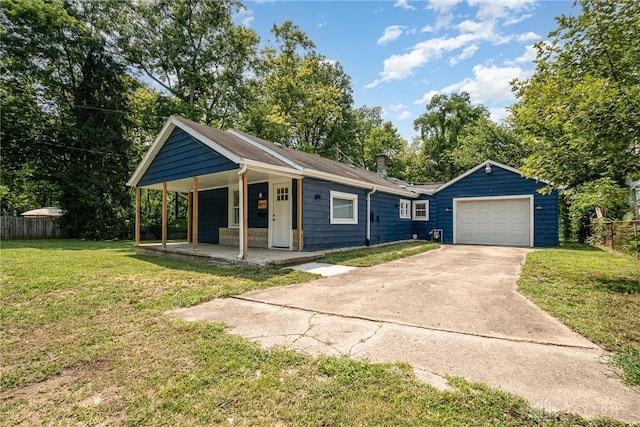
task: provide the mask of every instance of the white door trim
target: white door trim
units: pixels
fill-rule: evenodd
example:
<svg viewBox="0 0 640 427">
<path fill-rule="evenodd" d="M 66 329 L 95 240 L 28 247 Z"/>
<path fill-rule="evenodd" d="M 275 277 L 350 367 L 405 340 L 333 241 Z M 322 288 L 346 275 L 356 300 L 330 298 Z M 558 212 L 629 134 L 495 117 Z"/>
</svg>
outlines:
<svg viewBox="0 0 640 427">
<path fill-rule="evenodd" d="M 456 223 L 456 213 L 458 206 L 457 206 L 459 202 L 474 201 L 509 200 L 518 199 L 529 199 L 530 210 L 529 221 L 530 219 L 529 230 L 530 239 L 529 248 L 534 246 L 534 195 L 510 195 L 508 196 L 498 196 L 476 197 L 465 197 L 453 198 L 452 220 L 453 224 L 453 244 L 457 244 Z"/>
<path fill-rule="evenodd" d="M 269 187 L 268 208 L 268 229 L 269 249 L 279 249 L 292 250 L 293 240 L 292 231 L 292 214 L 291 210 L 292 202 L 292 189 L 291 181 L 270 181 Z M 290 231 L 287 233 L 288 241 L 288 245 L 284 247 L 279 246 L 275 248 L 274 241 L 275 236 L 273 216 L 274 214 L 274 209 L 276 198 L 276 186 L 286 186 L 288 189 L 289 198 L 288 196 L 288 222 L 287 229 Z"/>
</svg>

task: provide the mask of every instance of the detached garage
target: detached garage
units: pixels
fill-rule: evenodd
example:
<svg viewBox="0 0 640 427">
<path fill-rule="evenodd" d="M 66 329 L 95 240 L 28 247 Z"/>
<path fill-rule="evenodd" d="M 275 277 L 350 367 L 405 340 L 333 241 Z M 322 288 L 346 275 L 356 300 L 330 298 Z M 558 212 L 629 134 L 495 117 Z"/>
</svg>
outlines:
<svg viewBox="0 0 640 427">
<path fill-rule="evenodd" d="M 523 178 L 519 170 L 491 161 L 487 161 L 477 166 L 466 173 L 433 190 L 423 192 L 430 201 L 429 224 L 416 224 L 413 231 L 421 238 L 428 238 L 435 234 L 441 234 L 443 243 L 535 247 L 550 247 L 558 245 L 558 196 L 556 191 L 546 194 L 540 194 L 538 190 L 545 187 L 546 183 L 531 179 Z"/>
</svg>

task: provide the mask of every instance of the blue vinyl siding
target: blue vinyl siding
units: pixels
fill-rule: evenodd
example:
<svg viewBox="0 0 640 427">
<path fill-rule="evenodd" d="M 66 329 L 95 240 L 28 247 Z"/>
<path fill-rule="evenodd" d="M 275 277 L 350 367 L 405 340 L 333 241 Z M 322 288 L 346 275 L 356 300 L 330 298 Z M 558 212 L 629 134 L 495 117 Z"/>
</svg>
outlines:
<svg viewBox="0 0 640 427">
<path fill-rule="evenodd" d="M 198 241 L 204 243 L 219 244 L 219 227 L 228 227 L 228 188 L 224 188 L 204 191 L 199 192 L 198 197 Z"/>
<path fill-rule="evenodd" d="M 345 247 L 364 246 L 366 238 L 366 190 L 311 178 L 303 178 L 303 212 L 304 250 L 310 251 Z M 358 195 L 358 224 L 330 224 L 330 191 L 338 191 Z"/>
<path fill-rule="evenodd" d="M 371 204 L 370 209 L 371 221 L 370 244 L 377 244 L 409 239 L 412 237 L 412 223 L 411 219 L 400 219 L 399 212 L 400 196 L 377 192 L 371 196 Z"/>
<path fill-rule="evenodd" d="M 158 153 L 138 184 L 138 186 L 143 186 L 219 172 L 237 169 L 238 165 L 200 142 L 181 129 L 176 127 Z"/>
<path fill-rule="evenodd" d="M 263 193 L 264 199 L 268 201 L 268 192 L 269 186 L 267 182 L 251 184 L 248 185 L 248 228 L 268 228 L 268 209 L 259 211 L 258 208 L 259 193 Z"/>
<path fill-rule="evenodd" d="M 434 197 L 425 195 L 421 195 L 417 200 L 425 200 L 429 201 L 429 221 L 413 221 L 413 234 L 416 234 L 418 239 L 423 240 L 432 240 L 430 232 L 434 229 L 438 227 L 438 200 Z M 413 212 L 413 204 L 415 200 L 412 200 L 412 214 Z"/>
<path fill-rule="evenodd" d="M 558 195 L 555 191 L 548 195 L 540 195 L 537 190 L 545 186 L 545 184 L 531 179 L 525 179 L 517 174 L 494 165 L 491 174 L 486 174 L 483 167 L 461 180 L 439 192 L 435 196 L 437 203 L 432 203 L 436 211 L 434 215 L 437 219 L 433 228 L 441 228 L 444 232 L 444 243 L 453 243 L 453 211 L 447 213 L 445 209 L 453 207 L 453 198 L 506 196 L 515 195 L 534 195 L 534 206 L 539 206 L 543 209 L 534 209 L 534 247 L 541 247 L 558 246 Z"/>
</svg>

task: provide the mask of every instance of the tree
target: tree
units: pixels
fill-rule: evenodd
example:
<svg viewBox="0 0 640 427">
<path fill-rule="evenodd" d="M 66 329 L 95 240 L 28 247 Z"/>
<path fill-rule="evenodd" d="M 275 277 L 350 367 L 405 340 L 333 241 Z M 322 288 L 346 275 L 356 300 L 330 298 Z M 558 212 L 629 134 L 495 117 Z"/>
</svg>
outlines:
<svg viewBox="0 0 640 427">
<path fill-rule="evenodd" d="M 520 168 L 526 157 L 530 154 L 529 148 L 508 124 L 498 124 L 487 118 L 482 117 L 474 124 L 466 128 L 464 133 L 459 139 L 458 146 L 451 152 L 451 158 L 457 169 L 464 171 L 469 169 L 488 159 L 496 161 L 515 168 Z"/>
<path fill-rule="evenodd" d="M 350 80 L 339 64 L 331 62 L 316 52 L 314 43 L 292 22 L 288 21 L 279 26 L 274 26 L 272 30 L 278 44 L 277 48 L 266 48 L 262 52 L 253 86 L 252 102 L 243 114 L 243 125 L 244 129 L 261 137 L 291 147 L 340 159 L 340 145 L 352 104 L 351 87 Z"/>
<path fill-rule="evenodd" d="M 137 84 L 125 74 L 125 68 L 104 50 L 105 40 L 93 30 L 82 10 L 69 3 L 57 2 L 46 3 L 21 0 L 3 0 L 1 4 L 3 15 L 3 24 L 0 39 L 2 43 L 2 94 L 11 107 L 9 116 L 2 114 L 3 168 L 7 165 L 7 183 L 11 193 L 33 190 L 34 183 L 44 183 L 51 196 L 46 199 L 47 204 L 58 204 L 67 211 L 62 222 L 71 235 L 92 238 L 117 237 L 124 228 L 131 199 L 125 183 L 131 171 L 132 144 L 126 136 L 128 123 L 122 112 L 127 110 L 129 96 Z M 37 197 L 26 200 L 29 204 L 46 200 Z M 19 120 L 21 112 L 26 113 L 26 119 Z"/>
<path fill-rule="evenodd" d="M 125 1 L 115 0 L 109 2 L 110 14 L 116 13 L 119 18 L 111 24 L 109 30 L 113 35 L 119 52 L 134 67 L 142 72 L 167 94 L 176 98 L 183 104 L 182 114 L 194 120 L 222 128 L 234 125 L 240 112 L 245 109 L 248 96 L 247 76 L 254 68 L 258 38 L 254 31 L 232 23 L 232 15 L 244 6 L 237 0 L 162 0 L 151 2 Z"/>
<path fill-rule="evenodd" d="M 628 180 L 637 180 L 640 176 L 640 151 L 638 131 L 640 127 L 640 47 L 636 41 L 640 35 L 640 4 L 632 0 L 578 0 L 582 12 L 577 16 L 561 16 L 557 18 L 558 28 L 550 34 L 551 41 L 537 44 L 536 71 L 528 81 L 515 81 L 513 88 L 518 101 L 512 108 L 513 122 L 522 134 L 531 152 L 522 169 L 525 174 L 549 181 L 549 188 L 563 188 L 564 210 L 570 214 L 570 223 L 565 225 L 565 236 L 572 235 L 582 241 L 586 239 L 590 220 L 595 214 L 592 203 L 596 199 L 604 206 L 616 206 Z M 620 213 L 619 209 L 609 209 L 610 214 Z M 609 194 L 609 200 L 601 198 L 603 194 Z"/>
<path fill-rule="evenodd" d="M 480 120 L 487 120 L 489 114 L 487 109 L 483 106 L 475 106 L 471 105 L 469 93 L 463 92 L 459 94 L 454 93 L 450 95 L 442 94 L 434 95 L 425 109 L 428 111 L 414 121 L 414 129 L 419 132 L 418 140 L 421 146 L 420 152 L 421 158 L 421 169 L 417 174 L 420 181 L 448 181 L 465 170 L 456 165 L 452 155 L 460 143 L 460 139 L 468 129 Z"/>
<path fill-rule="evenodd" d="M 579 188 L 589 182 L 602 178 L 609 178 L 621 187 L 627 179 L 637 179 L 640 173 L 640 151 L 638 130 L 640 126 L 640 45 L 636 42 L 640 35 L 640 4 L 633 0 L 578 0 L 582 12 L 577 16 L 562 16 L 558 18 L 558 29 L 550 34 L 552 41 L 537 43 L 536 73 L 528 80 L 514 82 L 514 92 L 518 101 L 512 108 L 513 121 L 523 134 L 532 154 L 526 159 L 523 172 L 549 181 L 552 187 Z"/>
</svg>

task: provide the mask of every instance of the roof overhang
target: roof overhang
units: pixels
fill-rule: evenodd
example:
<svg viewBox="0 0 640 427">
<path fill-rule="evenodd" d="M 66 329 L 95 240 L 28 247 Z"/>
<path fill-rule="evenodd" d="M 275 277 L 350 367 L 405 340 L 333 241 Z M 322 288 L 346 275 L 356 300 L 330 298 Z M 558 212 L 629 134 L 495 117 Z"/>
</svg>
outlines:
<svg viewBox="0 0 640 427">
<path fill-rule="evenodd" d="M 147 152 L 131 178 L 127 183 L 128 186 L 136 187 L 176 127 L 182 130 L 194 138 L 240 166 L 246 166 L 250 171 L 294 178 L 310 177 L 370 190 L 376 187 L 377 191 L 408 197 L 416 198 L 419 192 L 397 186 L 396 188 L 344 177 L 329 173 L 303 167 L 263 145 L 251 140 L 251 138 L 237 131 L 227 131 L 232 135 L 260 149 L 290 166 L 278 166 L 240 157 L 229 151 L 214 141 L 198 132 L 172 115 L 167 121 Z M 211 181 L 212 187 L 215 181 L 217 186 L 228 180 L 227 176 L 231 171 L 217 173 L 219 177 L 215 179 L 214 174 L 201 176 L 206 181 Z M 182 191 L 190 188 L 188 182 L 192 178 L 185 178 L 173 182 L 172 191 Z M 161 188 L 161 184 L 154 184 L 143 187 L 153 189 Z"/>
</svg>

